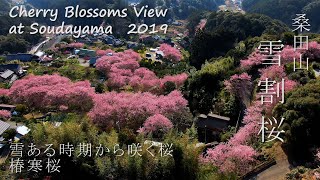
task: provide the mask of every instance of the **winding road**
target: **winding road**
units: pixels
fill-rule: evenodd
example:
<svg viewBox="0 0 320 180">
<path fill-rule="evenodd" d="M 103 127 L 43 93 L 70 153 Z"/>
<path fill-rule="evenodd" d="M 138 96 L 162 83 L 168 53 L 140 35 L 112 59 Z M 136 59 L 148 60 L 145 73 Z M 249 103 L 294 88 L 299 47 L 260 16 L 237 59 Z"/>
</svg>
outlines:
<svg viewBox="0 0 320 180">
<path fill-rule="evenodd" d="M 288 161 L 287 156 L 280 146 L 277 146 L 276 150 L 274 155 L 276 160 L 276 164 L 272 166 L 264 171 L 258 174 L 254 179 L 261 180 L 284 180 L 286 176 L 286 174 L 290 172 L 290 164 Z"/>
</svg>

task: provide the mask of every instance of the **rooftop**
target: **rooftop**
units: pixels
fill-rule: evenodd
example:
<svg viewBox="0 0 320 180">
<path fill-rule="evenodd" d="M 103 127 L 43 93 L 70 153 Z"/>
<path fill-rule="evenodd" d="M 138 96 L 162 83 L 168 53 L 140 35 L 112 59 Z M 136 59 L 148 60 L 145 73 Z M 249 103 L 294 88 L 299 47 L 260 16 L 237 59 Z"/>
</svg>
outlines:
<svg viewBox="0 0 320 180">
<path fill-rule="evenodd" d="M 8 69 L 7 70 L 3 72 L 0 76 L 1 78 L 6 79 L 12 75 L 13 73 L 14 75 L 14 72 Z"/>
<path fill-rule="evenodd" d="M 25 135 L 29 133 L 30 129 L 28 127 L 24 126 L 21 126 L 17 127 L 17 133 L 18 133 L 24 136 Z"/>
<path fill-rule="evenodd" d="M 215 114 L 211 113 L 210 112 L 207 116 L 219 119 L 227 121 L 230 121 L 230 119 L 231 118 L 222 116 Z"/>
<path fill-rule="evenodd" d="M 0 120 L 0 135 L 2 135 L 10 126 L 11 125 L 5 122 Z"/>
<path fill-rule="evenodd" d="M 4 108 L 2 107 L 7 108 L 15 108 L 17 106 L 6 104 L 0 104 L 0 109 L 1 107 Z"/>
</svg>

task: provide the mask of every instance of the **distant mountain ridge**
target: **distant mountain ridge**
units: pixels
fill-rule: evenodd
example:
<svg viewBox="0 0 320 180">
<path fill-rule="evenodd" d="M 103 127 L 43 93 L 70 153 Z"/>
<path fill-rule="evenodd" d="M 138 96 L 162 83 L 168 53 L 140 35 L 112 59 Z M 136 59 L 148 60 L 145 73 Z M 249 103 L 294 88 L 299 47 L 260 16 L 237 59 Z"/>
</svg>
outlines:
<svg viewBox="0 0 320 180">
<path fill-rule="evenodd" d="M 10 7 L 10 6 L 7 0 L 0 0 L 0 15 L 3 14 L 4 14 L 9 11 Z"/>
<path fill-rule="evenodd" d="M 311 30 L 314 32 L 320 32 L 320 18 L 319 14 L 320 10 L 320 0 L 243 0 L 243 7 L 246 12 L 251 13 L 257 13 L 266 15 L 272 18 L 280 20 L 284 22 L 288 25 L 291 25 L 293 21 L 291 20 L 297 15 L 295 14 L 303 13 L 307 14 L 307 18 L 310 18 Z"/>
</svg>

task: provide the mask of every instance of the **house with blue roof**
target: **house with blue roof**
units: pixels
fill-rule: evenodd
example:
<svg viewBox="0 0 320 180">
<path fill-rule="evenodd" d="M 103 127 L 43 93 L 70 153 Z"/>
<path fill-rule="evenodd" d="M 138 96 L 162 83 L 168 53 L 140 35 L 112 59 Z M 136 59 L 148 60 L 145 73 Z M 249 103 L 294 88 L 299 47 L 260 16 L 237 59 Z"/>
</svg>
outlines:
<svg viewBox="0 0 320 180">
<path fill-rule="evenodd" d="M 31 54 L 23 53 L 19 53 L 17 54 L 9 54 L 6 56 L 6 60 L 9 61 L 18 60 L 22 62 L 40 61 L 38 56 Z"/>
<path fill-rule="evenodd" d="M 98 57 L 91 57 L 89 62 L 90 66 L 91 67 L 95 67 Z"/>
</svg>

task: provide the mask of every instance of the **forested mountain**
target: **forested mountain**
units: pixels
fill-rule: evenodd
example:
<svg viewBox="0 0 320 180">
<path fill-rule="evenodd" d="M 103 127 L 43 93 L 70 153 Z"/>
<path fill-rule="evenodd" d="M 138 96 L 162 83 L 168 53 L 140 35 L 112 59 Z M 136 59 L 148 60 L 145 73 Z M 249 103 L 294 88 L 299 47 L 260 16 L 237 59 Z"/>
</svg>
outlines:
<svg viewBox="0 0 320 180">
<path fill-rule="evenodd" d="M 3 14 L 9 10 L 9 5 L 7 0 L 0 0 L 0 15 Z"/>
<path fill-rule="evenodd" d="M 292 20 L 295 16 L 295 14 L 303 13 L 307 14 L 307 18 L 310 18 L 311 30 L 314 32 L 320 32 L 320 28 L 319 21 L 320 23 L 320 18 L 318 14 L 320 7 L 320 0 L 243 0 L 243 7 L 246 12 L 264 14 L 270 16 L 271 18 L 278 19 L 284 22 L 289 25 L 292 23 Z"/>
<path fill-rule="evenodd" d="M 48 0 L 30 0 L 27 2 L 38 8 L 55 8 L 60 9 L 66 7 L 64 6 L 73 5 L 79 5 L 84 7 L 85 8 L 102 8 L 108 5 L 109 4 L 113 4 L 117 1 L 111 0 L 68 0 L 70 1 L 58 0 L 54 1 Z"/>
<path fill-rule="evenodd" d="M 198 32 L 195 37 L 191 45 L 190 54 L 191 54 L 190 59 L 191 64 L 197 68 L 200 68 L 205 61 L 210 59 L 214 57 L 224 56 L 229 50 L 233 48 L 236 43 L 244 40 L 249 37 L 261 36 L 262 34 L 266 34 L 277 35 L 289 30 L 287 26 L 283 23 L 279 21 L 275 20 L 263 15 L 253 14 L 246 14 L 227 12 L 224 13 L 220 12 L 219 13 L 213 12 L 208 16 L 206 24 L 204 30 Z"/>
<path fill-rule="evenodd" d="M 175 15 L 180 18 L 186 18 L 192 13 L 201 10 L 213 11 L 217 10 L 219 5 L 224 4 L 224 0 L 185 0 L 181 1 L 175 0 L 164 0 L 165 3 L 167 7 L 172 7 Z M 161 3 L 162 0 L 160 0 Z"/>
<path fill-rule="evenodd" d="M 11 18 L 7 15 L 2 15 L 0 18 L 0 54 L 5 53 L 11 53 L 24 52 L 32 45 L 36 44 L 41 38 L 40 34 L 34 35 L 30 35 L 26 33 L 19 35 L 14 34 L 8 35 L 10 27 L 14 25 L 18 25 L 21 23 L 27 26 L 31 25 L 32 21 L 32 19 L 28 18 Z M 28 31 L 28 27 L 26 30 Z"/>
</svg>

